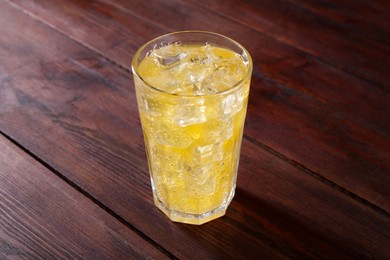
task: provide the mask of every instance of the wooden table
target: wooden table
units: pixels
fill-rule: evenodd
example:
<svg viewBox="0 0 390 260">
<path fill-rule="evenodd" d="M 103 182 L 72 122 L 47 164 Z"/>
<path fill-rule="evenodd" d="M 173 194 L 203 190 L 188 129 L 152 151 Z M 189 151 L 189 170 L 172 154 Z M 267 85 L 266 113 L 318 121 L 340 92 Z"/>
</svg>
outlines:
<svg viewBox="0 0 390 260">
<path fill-rule="evenodd" d="M 390 259 L 390 5 L 388 0 L 260 0 L 236 1 L 162 0 L 158 1 L 90 0 L 0 0 L 0 259 L 47 259 L 70 258 L 107 259 L 139 258 L 223 259 L 227 258 L 266 259 L 283 258 L 370 259 Z M 131 72 L 131 60 L 137 48 L 150 39 L 168 32 L 190 29 L 210 30 L 229 36 L 246 46 L 255 61 L 236 194 L 225 217 L 200 226 L 172 223 L 153 204 L 149 176 Z"/>
</svg>

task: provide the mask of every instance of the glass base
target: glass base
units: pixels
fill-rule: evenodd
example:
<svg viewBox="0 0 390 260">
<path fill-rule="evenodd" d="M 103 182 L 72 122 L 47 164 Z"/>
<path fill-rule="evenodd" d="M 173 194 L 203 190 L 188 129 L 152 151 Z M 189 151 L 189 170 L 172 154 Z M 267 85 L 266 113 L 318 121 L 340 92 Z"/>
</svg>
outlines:
<svg viewBox="0 0 390 260">
<path fill-rule="evenodd" d="M 194 214 L 181 212 L 169 209 L 158 197 L 155 192 L 153 193 L 154 201 L 155 205 L 166 215 L 168 216 L 171 221 L 189 224 L 200 225 L 220 217 L 224 216 L 229 205 L 234 195 L 235 188 L 233 188 L 227 202 L 219 207 L 207 212 L 200 214 Z"/>
</svg>

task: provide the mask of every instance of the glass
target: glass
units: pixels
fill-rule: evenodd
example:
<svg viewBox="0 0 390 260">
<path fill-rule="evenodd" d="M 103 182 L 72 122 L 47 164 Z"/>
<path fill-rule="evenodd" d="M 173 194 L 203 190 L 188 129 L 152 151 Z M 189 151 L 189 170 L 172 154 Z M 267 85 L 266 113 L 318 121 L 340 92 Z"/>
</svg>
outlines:
<svg viewBox="0 0 390 260">
<path fill-rule="evenodd" d="M 246 113 L 252 68 L 252 60 L 246 49 L 233 40 L 215 33 L 199 31 L 183 31 L 161 36 L 145 44 L 138 50 L 133 59 L 132 64 L 138 106 L 143 131 L 155 205 L 173 221 L 194 224 L 202 224 L 224 215 L 234 195 L 243 130 Z"/>
</svg>

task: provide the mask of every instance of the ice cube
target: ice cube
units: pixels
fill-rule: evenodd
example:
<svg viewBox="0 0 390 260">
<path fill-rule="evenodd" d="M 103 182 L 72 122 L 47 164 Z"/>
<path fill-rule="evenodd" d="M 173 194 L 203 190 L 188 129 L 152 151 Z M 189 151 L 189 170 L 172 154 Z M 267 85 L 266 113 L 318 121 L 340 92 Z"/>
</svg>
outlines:
<svg viewBox="0 0 390 260">
<path fill-rule="evenodd" d="M 194 149 L 193 156 L 194 154 L 193 159 L 197 161 L 197 163 L 202 164 L 217 161 L 219 161 L 223 159 L 223 144 L 224 143 L 220 142 L 219 143 L 215 143 L 202 146 L 198 146 Z"/>
<path fill-rule="evenodd" d="M 174 86 L 168 89 L 167 88 L 167 92 L 172 93 L 170 94 L 185 95 L 191 95 L 193 91 L 194 86 L 192 85 L 194 84 L 188 84 L 190 85 L 186 85 Z"/>
<path fill-rule="evenodd" d="M 155 122 L 152 128 L 155 132 L 151 133 L 155 136 L 157 142 L 164 145 L 174 147 L 180 147 L 185 148 L 190 146 L 192 142 L 192 141 L 191 137 L 186 134 L 181 127 L 176 124 L 172 124 L 164 122 Z"/>
<path fill-rule="evenodd" d="M 206 121 L 206 116 L 205 112 L 206 110 L 206 106 L 198 105 L 177 105 L 173 115 L 174 117 L 175 122 L 181 127 L 185 127 L 189 125 L 194 124 L 202 123 Z"/>
<path fill-rule="evenodd" d="M 185 189 L 186 193 L 192 196 L 201 197 L 208 196 L 214 194 L 216 187 L 216 183 L 215 178 L 212 173 L 213 171 L 213 164 L 207 164 L 209 165 L 195 166 L 188 167 L 186 172 L 185 179 Z"/>
<path fill-rule="evenodd" d="M 246 94 L 245 91 L 246 93 L 246 87 L 244 87 L 246 86 L 242 87 L 238 90 L 236 94 L 237 100 L 239 102 L 243 102 L 245 98 Z"/>
<path fill-rule="evenodd" d="M 187 57 L 187 53 L 182 51 L 180 47 L 181 43 L 177 42 L 174 42 L 176 43 L 166 45 L 159 48 L 155 47 L 153 51 L 148 56 L 152 56 L 156 62 L 158 64 L 167 68 L 171 68 L 179 64 L 181 60 L 183 60 Z"/>
<path fill-rule="evenodd" d="M 221 57 L 216 55 L 211 52 L 209 59 L 212 60 L 212 64 L 214 69 L 212 73 L 210 73 L 203 79 L 202 83 L 202 87 L 211 93 L 215 93 L 223 91 L 231 88 L 240 81 L 245 72 L 245 67 L 242 63 L 241 57 L 238 55 L 231 57 Z"/>
<path fill-rule="evenodd" d="M 237 95 L 237 91 L 236 93 L 231 94 L 224 98 L 223 102 L 222 103 L 222 110 L 225 117 L 231 117 L 241 110 L 243 103 L 243 102 L 239 100 L 243 100 L 241 93 L 239 97 L 239 95 Z"/>
<path fill-rule="evenodd" d="M 144 93 L 141 93 L 140 96 L 140 102 L 139 107 L 140 109 L 145 111 L 150 118 L 151 119 L 155 117 L 160 116 L 162 115 L 161 110 L 162 112 L 161 106 L 162 106 L 156 99 L 151 97 Z"/>
<path fill-rule="evenodd" d="M 227 118 L 223 120 L 216 120 L 216 119 L 208 121 L 207 124 L 203 124 L 196 128 L 191 128 L 191 136 L 203 145 L 208 145 L 221 142 L 225 140 L 230 139 L 233 133 L 233 122 L 232 118 Z"/>
<path fill-rule="evenodd" d="M 209 140 L 214 140 L 214 142 L 221 142 L 225 140 L 230 139 L 233 134 L 233 121 L 231 118 L 227 118 L 227 119 L 221 121 L 217 121 L 215 122 L 216 126 L 214 130 L 212 130 L 209 134 Z"/>
<path fill-rule="evenodd" d="M 222 70 L 217 69 L 216 71 L 214 68 L 214 71 L 206 76 L 204 78 L 201 83 L 202 87 L 202 91 L 203 90 L 205 94 L 211 94 L 220 92 L 228 89 L 232 86 L 226 84 L 224 77 L 226 77 L 224 71 Z"/>
<path fill-rule="evenodd" d="M 173 56 L 161 56 L 157 54 L 155 54 L 155 56 L 158 62 L 163 66 L 168 67 L 166 68 L 171 68 L 179 64 L 181 60 L 185 59 L 186 55 L 186 53 L 180 53 Z"/>
<path fill-rule="evenodd" d="M 211 181 L 212 177 L 213 168 L 213 164 L 209 163 L 211 164 L 206 164 L 198 165 L 200 164 L 194 165 L 190 165 L 186 167 L 186 174 L 184 178 L 186 179 L 186 183 L 190 186 L 195 186 L 204 185 L 207 181 Z"/>
</svg>

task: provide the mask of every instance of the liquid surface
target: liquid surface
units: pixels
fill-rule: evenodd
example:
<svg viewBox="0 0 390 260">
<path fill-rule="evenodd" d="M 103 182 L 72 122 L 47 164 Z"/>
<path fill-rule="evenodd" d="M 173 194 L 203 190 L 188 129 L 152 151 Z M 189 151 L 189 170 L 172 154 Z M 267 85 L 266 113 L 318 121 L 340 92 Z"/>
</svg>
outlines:
<svg viewBox="0 0 390 260">
<path fill-rule="evenodd" d="M 247 65 L 242 56 L 230 50 L 214 46 L 207 44 L 202 46 L 198 45 L 185 45 L 176 43 L 151 51 L 139 66 L 139 72 L 143 79 L 151 85 L 165 92 L 181 95 L 204 95 L 217 93 L 229 89 L 242 79 L 247 71 Z"/>
<path fill-rule="evenodd" d="M 169 95 L 145 86 L 141 79 L 135 78 L 137 97 L 146 146 L 154 193 L 155 203 L 173 220 L 183 221 L 189 223 L 202 223 L 192 218 L 203 218 L 219 209 L 224 213 L 234 193 L 235 183 L 249 88 L 249 80 L 226 94 L 209 95 L 229 89 L 242 79 L 247 71 L 247 66 L 242 57 L 229 50 L 218 47 L 193 45 L 187 46 L 175 44 L 152 51 L 140 64 L 138 70 L 139 74 L 144 81 L 156 88 L 179 96 Z"/>
</svg>

